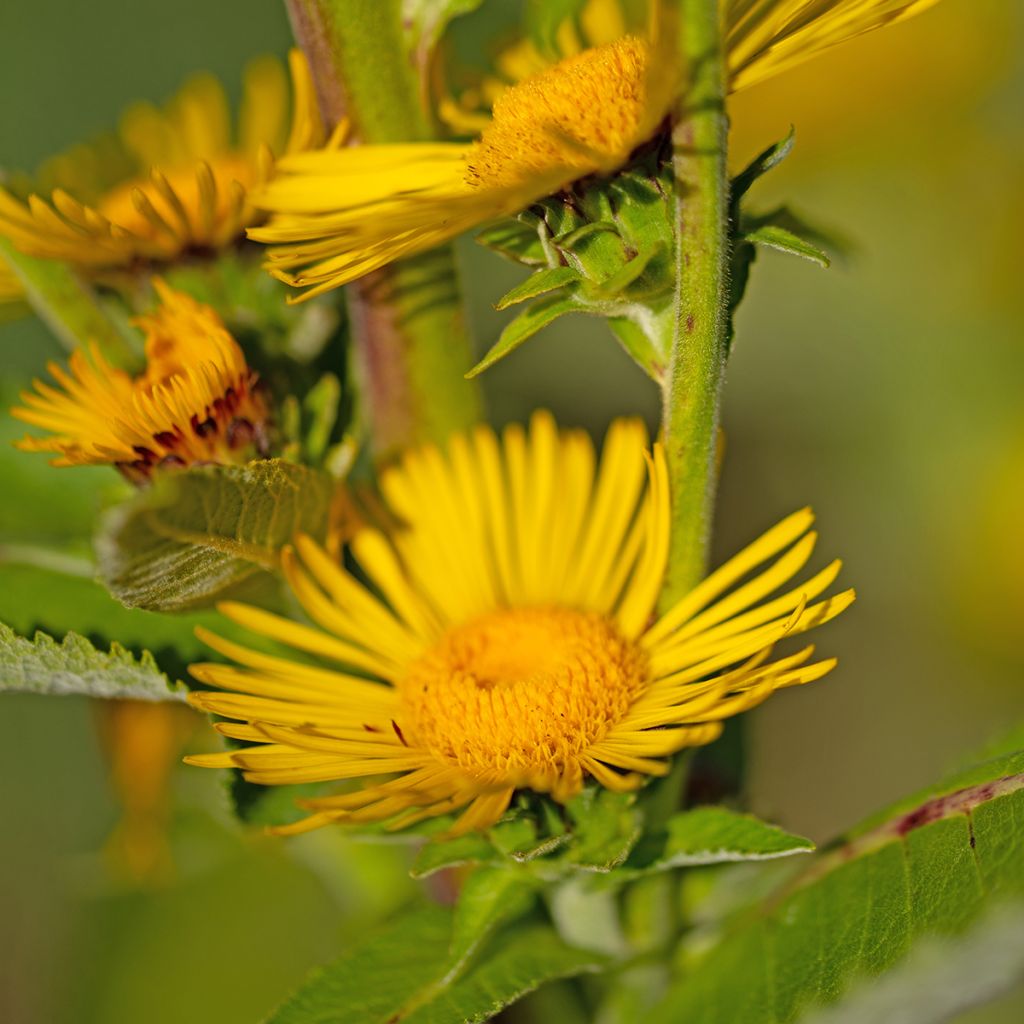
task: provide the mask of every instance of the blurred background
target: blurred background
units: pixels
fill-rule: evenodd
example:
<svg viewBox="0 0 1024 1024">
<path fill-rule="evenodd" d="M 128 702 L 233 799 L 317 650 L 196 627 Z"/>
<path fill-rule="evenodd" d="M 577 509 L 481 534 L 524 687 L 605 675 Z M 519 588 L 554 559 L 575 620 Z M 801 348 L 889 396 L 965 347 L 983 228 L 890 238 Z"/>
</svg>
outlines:
<svg viewBox="0 0 1024 1024">
<path fill-rule="evenodd" d="M 725 399 L 726 449 L 715 543 L 718 561 L 796 507 L 812 503 L 819 516 L 823 560 L 841 554 L 859 603 L 818 641 L 842 663 L 826 683 L 778 697 L 748 718 L 751 807 L 796 831 L 824 841 L 859 817 L 955 766 L 1021 716 L 1024 619 L 1024 343 L 1019 249 L 1024 228 L 1024 20 L 1019 5 L 1002 0 L 946 0 L 919 18 L 848 45 L 734 99 L 733 159 L 737 167 L 796 124 L 797 149 L 784 166 L 759 184 L 751 200 L 765 206 L 784 201 L 849 241 L 847 255 L 827 272 L 781 254 L 761 254 L 740 317 Z M 184 1021 L 253 1024 L 315 965 L 356 941 L 365 925 L 409 898 L 402 847 L 354 845 L 332 832 L 284 842 L 245 832 L 231 823 L 217 774 L 177 769 L 168 807 L 171 867 L 146 886 L 116 878 L 108 856 L 119 808 L 94 709 L 85 700 L 7 696 L 0 717 L 0 860 L 0 1019 L 11 1024 L 161 1024 Z M 288 48 L 288 27 L 281 5 L 143 0 L 36 0 L 0 7 L 0 167 L 30 170 L 47 156 L 107 128 L 133 98 L 164 99 L 192 71 L 209 68 L 235 93 L 247 57 Z M 657 395 L 597 320 L 562 320 L 484 377 L 495 420 L 519 418 L 537 404 L 599 432 L 615 414 L 639 410 L 656 423 Z M 523 273 L 467 241 L 463 264 L 481 351 L 503 322 L 489 305 Z M 25 320 L 0 325 L 0 392 L 9 396 L 57 350 L 41 325 Z M 20 486 L 51 473 L 40 456 L 4 454 L 4 505 L 16 504 Z M 1020 994 L 960 1019 L 978 1024 L 1020 1020 Z M 69 474 L 56 495 L 55 515 L 82 490 Z M 3 442 L 21 431 L 4 415 Z"/>
</svg>

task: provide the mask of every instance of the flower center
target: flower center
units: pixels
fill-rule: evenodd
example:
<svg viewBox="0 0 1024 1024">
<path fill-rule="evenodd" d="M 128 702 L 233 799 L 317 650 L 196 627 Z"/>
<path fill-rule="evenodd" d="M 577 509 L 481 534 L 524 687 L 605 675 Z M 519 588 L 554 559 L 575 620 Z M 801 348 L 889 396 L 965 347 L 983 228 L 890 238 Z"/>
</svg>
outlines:
<svg viewBox="0 0 1024 1024">
<path fill-rule="evenodd" d="M 636 137 L 645 109 L 648 48 L 642 40 L 630 36 L 607 45 L 588 49 L 514 85 L 500 95 L 493 105 L 492 120 L 470 152 L 466 182 L 473 187 L 515 187 L 541 179 L 537 187 L 555 189 L 591 172 L 611 170 L 622 163 L 642 140 Z"/>
<path fill-rule="evenodd" d="M 449 631 L 435 647 L 413 664 L 401 685 L 403 738 L 428 748 L 433 755 L 478 779 L 549 789 L 611 726 L 622 719 L 645 685 L 647 663 L 642 648 L 621 636 L 614 624 L 600 615 L 556 608 L 502 610 Z"/>
</svg>

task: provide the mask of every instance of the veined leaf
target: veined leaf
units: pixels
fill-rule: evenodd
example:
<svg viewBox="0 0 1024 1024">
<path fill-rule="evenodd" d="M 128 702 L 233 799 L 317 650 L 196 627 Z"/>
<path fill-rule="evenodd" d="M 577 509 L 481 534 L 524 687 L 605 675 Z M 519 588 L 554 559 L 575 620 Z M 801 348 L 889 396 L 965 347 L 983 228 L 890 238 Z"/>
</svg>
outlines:
<svg viewBox="0 0 1024 1024">
<path fill-rule="evenodd" d="M 495 304 L 495 309 L 500 311 L 510 306 L 547 293 L 570 283 L 582 280 L 580 274 L 573 268 L 566 266 L 559 266 L 538 271 L 510 290 Z"/>
<path fill-rule="evenodd" d="M 475 377 L 512 352 L 540 330 L 562 316 L 575 311 L 586 311 L 586 307 L 570 296 L 555 295 L 541 300 L 521 313 L 505 327 L 496 343 L 480 361 L 466 374 L 467 379 Z"/>
<path fill-rule="evenodd" d="M 54 695 L 84 695 L 93 697 L 159 701 L 183 700 L 183 688 L 173 688 L 147 651 L 139 658 L 115 643 L 108 652 L 97 650 L 83 637 L 70 632 L 61 643 L 39 631 L 32 640 L 17 635 L 7 626 L 0 623 L 0 692 L 25 692 Z"/>
<path fill-rule="evenodd" d="M 825 268 L 830 267 L 831 259 L 822 249 L 785 228 L 771 224 L 764 224 L 745 233 L 744 237 L 749 242 L 767 246 L 786 253 L 803 257 Z"/>
<path fill-rule="evenodd" d="M 667 822 L 664 843 L 653 853 L 648 847 L 645 858 L 631 857 L 624 868 L 648 872 L 662 871 L 677 868 L 743 861 L 764 860 L 812 852 L 815 846 L 811 841 L 791 834 L 752 815 L 738 813 L 720 806 L 706 806 L 675 814 Z"/>
<path fill-rule="evenodd" d="M 795 144 L 795 128 L 791 126 L 790 131 L 783 139 L 767 148 L 756 157 L 746 168 L 733 178 L 730 189 L 730 200 L 734 207 L 756 181 L 782 162 L 791 152 Z"/>
<path fill-rule="evenodd" d="M 112 594 L 126 605 L 161 611 L 179 611 L 206 607 L 235 590 L 241 584 L 276 568 L 280 548 L 300 531 L 322 540 L 326 530 L 334 483 L 327 474 L 277 459 L 252 462 L 242 467 L 218 466 L 200 467 L 161 476 L 151 487 L 107 514 L 96 543 L 100 576 Z"/>
<path fill-rule="evenodd" d="M 777 1024 L 797 1020 L 823 1006 L 837 1007 L 827 1019 L 837 1019 L 842 1000 L 885 982 L 874 979 L 895 967 L 912 969 L 918 950 L 939 943 L 950 953 L 957 938 L 974 945 L 1004 919 L 999 908 L 1024 904 L 1024 752 L 1003 756 L 954 777 L 907 803 L 898 804 L 890 813 L 812 860 L 807 870 L 789 881 L 763 905 L 744 914 L 709 951 L 690 960 L 651 1021 L 668 1023 L 683 1020 L 697 1024 Z M 1024 946 L 1017 940 L 1014 972 L 1024 971 Z M 992 994 L 988 988 L 974 993 L 977 999 Z M 961 993 L 972 981 L 963 977 Z M 887 1020 L 886 1014 L 865 1019 Z"/>
<path fill-rule="evenodd" d="M 485 1021 L 543 983 L 599 969 L 605 961 L 599 955 L 578 951 L 564 944 L 548 925 L 526 924 L 503 930 L 482 947 L 463 973 L 448 983 L 443 983 L 452 932 L 452 912 L 438 907 L 410 912 L 342 959 L 315 972 L 301 989 L 270 1018 L 268 1024 L 442 1024 Z"/>
</svg>

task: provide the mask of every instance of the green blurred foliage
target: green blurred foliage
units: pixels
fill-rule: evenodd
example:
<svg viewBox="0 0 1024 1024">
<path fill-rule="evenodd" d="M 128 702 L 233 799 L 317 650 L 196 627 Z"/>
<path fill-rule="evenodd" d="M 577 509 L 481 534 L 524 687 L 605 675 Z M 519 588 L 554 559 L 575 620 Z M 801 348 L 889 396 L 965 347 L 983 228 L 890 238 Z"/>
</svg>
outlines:
<svg viewBox="0 0 1024 1024">
<path fill-rule="evenodd" d="M 764 206 L 785 202 L 854 241 L 853 253 L 828 271 L 767 252 L 760 257 L 740 316 L 725 402 L 726 447 L 715 551 L 721 559 L 784 514 L 808 502 L 819 512 L 824 557 L 841 553 L 860 602 L 818 640 L 842 665 L 825 683 L 781 695 L 750 717 L 753 746 L 748 787 L 753 809 L 799 833 L 821 840 L 870 810 L 929 781 L 1020 714 L 1022 586 L 1022 488 L 1001 484 L 1024 474 L 1022 294 L 1018 274 L 1024 157 L 1024 27 L 1019 9 L 1003 0 L 948 0 L 922 17 L 855 43 L 736 100 L 737 165 L 797 124 L 796 152 L 759 190 Z M 132 886 L 113 877 L 101 852 L 117 816 L 87 701 L 7 696 L 0 725 L 0 775 L 6 820 L 0 840 L 0 1019 L 35 1024 L 200 1021 L 252 1024 L 297 984 L 308 968 L 351 947 L 364 926 L 412 898 L 405 847 L 355 845 L 333 831 L 282 842 L 244 832 L 228 821 L 222 779 L 186 768 L 176 772 L 172 844 L 178 875 L 156 887 Z M 0 162 L 29 170 L 49 154 L 107 127 L 133 98 L 163 99 L 193 70 L 212 69 L 236 97 L 242 64 L 255 52 L 286 50 L 289 32 L 281 5 L 41 0 L 0 7 Z M 617 413 L 640 411 L 655 424 L 658 394 L 597 319 L 565 318 L 483 376 L 495 421 L 522 417 L 537 404 L 599 432 Z M 466 240 L 460 248 L 480 354 L 509 319 L 490 305 L 524 274 Z M 22 386 L 57 349 L 40 324 L 25 320 L 0 325 L 3 392 Z M 5 477 L 4 524 L 17 497 L 50 472 L 42 456 L 22 455 L 22 469 Z M 80 520 L 95 471 L 67 471 L 66 513 Z M 1019 995 L 963 1019 L 982 1024 L 1019 1020 Z M 56 518 L 48 507 L 38 532 L 50 534 Z"/>
</svg>

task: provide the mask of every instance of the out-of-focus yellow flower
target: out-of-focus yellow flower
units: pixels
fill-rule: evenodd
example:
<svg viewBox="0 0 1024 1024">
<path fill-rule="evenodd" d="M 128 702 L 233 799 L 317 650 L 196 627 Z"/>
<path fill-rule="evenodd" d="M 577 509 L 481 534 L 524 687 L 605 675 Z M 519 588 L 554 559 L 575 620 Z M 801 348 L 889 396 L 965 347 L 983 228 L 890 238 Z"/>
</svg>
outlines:
<svg viewBox="0 0 1024 1024">
<path fill-rule="evenodd" d="M 70 356 L 70 374 L 52 361 L 47 366 L 59 389 L 36 379 L 33 392 L 22 392 L 22 406 L 12 410 L 13 416 L 51 432 L 47 437 L 26 437 L 17 443 L 22 450 L 55 452 L 54 466 L 113 464 L 134 483 L 147 480 L 155 467 L 186 466 L 201 463 L 239 463 L 265 451 L 268 409 L 241 350 L 212 309 L 155 281 L 161 303 L 154 312 L 136 320 L 146 333 L 146 371 L 137 378 L 108 364 L 95 346 Z"/>
<path fill-rule="evenodd" d="M 500 441 L 487 426 L 452 439 L 447 456 L 433 446 L 411 451 L 381 478 L 383 492 L 403 528 L 391 535 L 361 530 L 350 546 L 367 584 L 306 538 L 283 554 L 284 573 L 315 628 L 247 605 L 224 604 L 223 614 L 257 633 L 333 663 L 333 668 L 267 655 L 204 632 L 203 639 L 236 665 L 202 664 L 190 669 L 197 680 L 226 692 L 193 691 L 191 704 L 237 723 L 218 723 L 217 730 L 251 747 L 186 759 L 206 767 L 240 767 L 251 782 L 268 785 L 392 776 L 355 792 L 309 800 L 310 817 L 279 831 L 301 831 L 334 822 L 385 822 L 393 829 L 448 811 L 463 810 L 452 834 L 488 827 L 503 815 L 515 788 L 529 788 L 565 802 L 580 791 L 587 777 L 612 790 L 628 791 L 669 770 L 665 759 L 682 748 L 708 743 L 720 735 L 722 720 L 758 704 L 777 689 L 822 678 L 835 661 L 809 662 L 814 648 L 771 660 L 776 643 L 836 617 L 854 599 L 852 590 L 815 602 L 836 579 L 839 562 L 774 597 L 806 563 L 815 544 L 810 511 L 796 512 L 716 571 L 659 619 L 653 616 L 666 568 L 670 526 L 667 472 L 661 446 L 648 453 L 644 428 L 638 421 L 617 421 L 608 434 L 599 468 L 590 439 L 579 431 L 559 433 L 550 415 L 536 414 L 529 431 L 509 426 Z"/>
<path fill-rule="evenodd" d="M 279 62 L 273 57 L 258 58 L 247 67 L 241 110 L 233 132 L 225 91 L 210 74 L 193 77 L 164 109 L 138 103 L 124 114 L 115 143 L 80 146 L 46 164 L 39 177 L 55 184 L 49 201 L 33 193 L 24 204 L 0 187 L 0 232 L 28 255 L 61 260 L 88 270 L 132 267 L 140 261 L 168 262 L 188 251 L 212 251 L 233 243 L 259 218 L 248 199 L 248 191 L 268 177 L 275 156 L 324 145 L 324 133 L 306 60 L 297 50 L 289 56 L 292 79 L 292 108 L 289 126 L 287 78 Z"/>
<path fill-rule="evenodd" d="M 675 50 L 669 31 L 658 32 L 655 17 L 646 39 L 630 35 L 574 53 L 531 74 L 498 93 L 478 139 L 471 143 L 417 143 L 325 149 L 282 159 L 276 177 L 253 195 L 255 204 L 275 215 L 267 225 L 250 231 L 250 237 L 271 245 L 268 266 L 273 274 L 309 297 L 351 281 L 400 257 L 427 250 L 485 222 L 507 216 L 591 173 L 608 174 L 626 163 L 635 149 L 653 136 L 670 108 L 676 87 L 671 66 Z M 726 60 L 732 89 L 751 85 L 831 45 L 930 6 L 932 0 L 733 0 L 726 6 Z M 606 17 L 597 17 L 589 34 L 596 37 L 612 27 Z M 522 53 L 509 71 L 530 67 Z"/>
<path fill-rule="evenodd" d="M 1013 48 L 994 49 L 992 40 L 1002 29 L 1010 39 L 1016 13 L 1010 5 L 986 4 L 986 17 L 982 19 L 973 5 L 951 3 L 893 32 L 873 33 L 848 46 L 828 51 L 827 60 L 818 58 L 730 99 L 730 149 L 738 168 L 795 125 L 801 160 L 785 164 L 788 171 L 810 166 L 807 156 L 839 148 L 862 147 L 866 133 L 874 139 L 890 125 L 901 130 L 928 111 L 961 105 L 988 87 L 1005 70 Z"/>
<path fill-rule="evenodd" d="M 173 869 L 168 833 L 171 809 L 170 792 L 171 775 L 182 748 L 198 723 L 195 714 L 179 704 L 142 701 L 104 701 L 97 704 L 99 735 L 109 766 L 110 782 L 121 809 L 121 817 L 107 843 L 106 853 L 115 872 L 134 882 L 159 882 L 165 880 Z"/>
<path fill-rule="evenodd" d="M 0 306 L 10 303 L 18 302 L 24 299 L 24 290 L 19 279 L 0 256 Z"/>
</svg>

